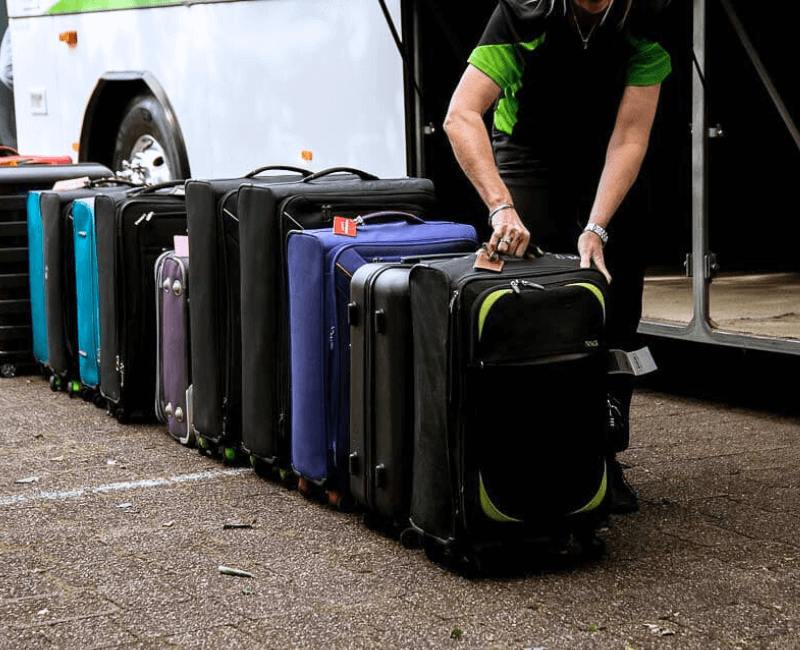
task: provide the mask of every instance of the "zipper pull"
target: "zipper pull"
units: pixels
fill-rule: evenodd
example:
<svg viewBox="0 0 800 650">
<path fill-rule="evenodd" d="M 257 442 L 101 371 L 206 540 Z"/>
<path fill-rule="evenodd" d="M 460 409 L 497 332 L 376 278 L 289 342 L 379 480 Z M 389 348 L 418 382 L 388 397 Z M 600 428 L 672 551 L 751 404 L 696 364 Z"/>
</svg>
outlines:
<svg viewBox="0 0 800 650">
<path fill-rule="evenodd" d="M 515 279 L 510 282 L 511 288 L 516 294 L 520 294 L 523 288 L 529 288 L 538 290 L 545 291 L 545 287 L 543 285 L 531 282 L 526 280 L 520 279 Z"/>
<path fill-rule="evenodd" d="M 329 339 L 330 350 L 333 351 L 335 346 L 334 347 L 335 331 L 335 326 L 334 326 L 330 328 Z"/>
<path fill-rule="evenodd" d="M 150 221 L 154 215 L 154 211 L 153 213 L 152 211 L 147 213 L 143 213 L 134 223 L 135 226 L 139 226 L 143 221 Z"/>
<path fill-rule="evenodd" d="M 456 300 L 459 294 L 459 290 L 457 289 L 453 291 L 450 301 L 449 306 L 449 311 L 452 312 Z"/>
<path fill-rule="evenodd" d="M 125 365 L 119 354 L 118 356 L 117 354 L 115 368 L 119 374 L 120 378 L 120 388 L 124 388 Z"/>
</svg>

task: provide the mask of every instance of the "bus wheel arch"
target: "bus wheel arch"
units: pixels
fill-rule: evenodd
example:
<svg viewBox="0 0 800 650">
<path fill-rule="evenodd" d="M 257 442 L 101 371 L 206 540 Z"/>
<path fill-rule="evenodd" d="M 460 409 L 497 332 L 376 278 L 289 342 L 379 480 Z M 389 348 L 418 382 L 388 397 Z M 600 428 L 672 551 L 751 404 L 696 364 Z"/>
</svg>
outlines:
<svg viewBox="0 0 800 650">
<path fill-rule="evenodd" d="M 122 170 L 122 160 L 134 156 L 139 164 L 144 166 L 156 181 L 167 180 L 166 174 L 173 179 L 190 178 L 190 170 L 187 151 L 179 123 L 165 92 L 153 75 L 147 72 L 105 73 L 98 81 L 88 103 L 84 116 L 80 140 L 79 161 L 102 163 L 116 171 Z"/>
</svg>

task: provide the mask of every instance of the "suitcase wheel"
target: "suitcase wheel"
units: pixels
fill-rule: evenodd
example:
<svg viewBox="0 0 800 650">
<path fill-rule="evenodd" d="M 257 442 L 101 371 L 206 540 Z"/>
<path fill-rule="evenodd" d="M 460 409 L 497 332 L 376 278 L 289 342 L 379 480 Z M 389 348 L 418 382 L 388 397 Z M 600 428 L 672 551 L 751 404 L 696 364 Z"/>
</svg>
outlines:
<svg viewBox="0 0 800 650">
<path fill-rule="evenodd" d="M 122 408 L 118 408 L 113 414 L 114 418 L 121 424 L 125 424 L 129 422 L 129 418 L 127 412 Z M 98 393 L 93 400 L 96 406 L 100 407 L 101 403 L 98 402 L 98 397 L 101 402 L 103 397 Z"/>
<path fill-rule="evenodd" d="M 592 560 L 598 559 L 604 556 L 606 552 L 606 546 L 604 541 L 597 536 L 596 532 L 592 530 L 581 533 L 576 535 L 576 540 L 580 547 L 580 553 L 585 559 Z"/>
<path fill-rule="evenodd" d="M 298 489 L 298 478 L 296 474 L 292 471 L 284 468 L 279 470 L 280 480 L 283 486 L 288 489 Z"/>
<path fill-rule="evenodd" d="M 223 447 L 223 461 L 227 464 L 232 464 L 236 462 L 238 454 L 236 447 Z"/>
<path fill-rule="evenodd" d="M 67 389 L 68 394 L 71 398 L 76 396 L 80 394 L 81 388 L 80 384 L 77 380 L 73 380 L 68 382 Z"/>
<path fill-rule="evenodd" d="M 204 438 L 198 436 L 197 445 L 197 449 L 200 454 L 205 456 L 209 455 L 208 448 L 208 441 Z"/>
<path fill-rule="evenodd" d="M 261 459 L 253 455 L 250 455 L 249 460 L 251 466 L 257 475 L 262 478 L 268 479 L 272 477 L 272 467 Z"/>
<path fill-rule="evenodd" d="M 61 386 L 61 378 L 56 375 L 51 375 L 49 378 L 49 383 L 51 391 L 56 392 L 60 390 Z"/>
<path fill-rule="evenodd" d="M 311 496 L 312 492 L 311 485 L 305 477 L 301 476 L 298 479 L 298 483 L 297 488 L 300 493 L 307 497 Z"/>
<path fill-rule="evenodd" d="M 337 491 L 331 490 L 326 493 L 328 504 L 342 512 L 354 512 L 356 505 L 354 500 L 349 494 L 342 494 Z"/>
<path fill-rule="evenodd" d="M 400 533 L 399 540 L 402 546 L 407 549 L 420 549 L 422 546 L 422 536 L 418 531 L 412 528 L 407 528 Z"/>
</svg>

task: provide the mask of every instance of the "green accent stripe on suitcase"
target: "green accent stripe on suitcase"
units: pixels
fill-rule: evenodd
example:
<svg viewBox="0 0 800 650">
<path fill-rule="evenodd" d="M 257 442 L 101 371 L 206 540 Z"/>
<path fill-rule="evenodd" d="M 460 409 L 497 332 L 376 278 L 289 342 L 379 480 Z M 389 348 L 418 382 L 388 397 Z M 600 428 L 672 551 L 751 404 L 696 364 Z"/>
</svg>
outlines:
<svg viewBox="0 0 800 650">
<path fill-rule="evenodd" d="M 493 504 L 486 491 L 482 476 L 479 472 L 479 495 L 481 507 L 485 515 L 495 521 L 507 523 L 517 523 L 523 520 L 513 518 L 504 514 Z"/>
<path fill-rule="evenodd" d="M 576 286 L 585 288 L 589 290 L 593 293 L 600 303 L 603 311 L 603 319 L 605 323 L 606 310 L 605 299 L 603 294 L 601 290 L 596 286 L 590 283 L 573 283 L 566 286 Z"/>
<path fill-rule="evenodd" d="M 604 459 L 604 468 L 602 480 L 598 491 L 591 501 L 581 508 L 569 514 L 578 514 L 588 512 L 595 509 L 601 505 L 606 495 L 608 485 L 607 464 Z"/>
<path fill-rule="evenodd" d="M 512 289 L 501 289 L 493 292 L 488 295 L 481 306 L 479 314 L 479 321 L 478 325 L 479 329 L 478 336 L 478 340 L 481 340 L 484 325 L 490 311 L 494 304 L 504 295 L 512 293 Z"/>
</svg>

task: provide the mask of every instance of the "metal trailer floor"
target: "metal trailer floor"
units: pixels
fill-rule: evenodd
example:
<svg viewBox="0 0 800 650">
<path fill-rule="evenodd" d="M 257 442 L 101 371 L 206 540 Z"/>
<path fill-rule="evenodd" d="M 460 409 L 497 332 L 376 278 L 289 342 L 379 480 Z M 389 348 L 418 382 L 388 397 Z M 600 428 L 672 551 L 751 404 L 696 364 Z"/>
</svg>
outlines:
<svg viewBox="0 0 800 650">
<path fill-rule="evenodd" d="M 729 332 L 781 339 L 800 340 L 800 273 L 790 272 L 752 274 L 736 273 L 722 273 L 715 277 L 710 286 L 710 314 L 715 328 Z M 662 275 L 656 274 L 647 276 L 645 282 L 643 320 L 673 324 L 689 324 L 693 315 L 692 278 L 674 275 Z"/>
</svg>

